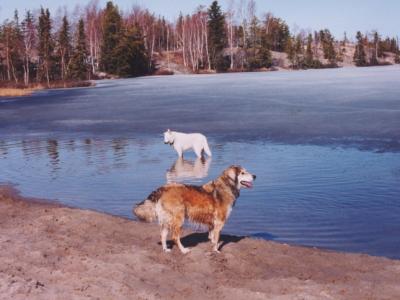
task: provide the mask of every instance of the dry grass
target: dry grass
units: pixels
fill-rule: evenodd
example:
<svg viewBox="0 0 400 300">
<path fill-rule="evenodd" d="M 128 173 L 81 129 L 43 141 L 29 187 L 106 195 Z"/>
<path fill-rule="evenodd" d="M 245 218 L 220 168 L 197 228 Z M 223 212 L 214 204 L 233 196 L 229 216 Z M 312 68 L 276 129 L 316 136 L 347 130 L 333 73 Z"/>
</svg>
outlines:
<svg viewBox="0 0 400 300">
<path fill-rule="evenodd" d="M 81 87 L 86 87 L 94 85 L 91 81 L 54 81 L 50 83 L 50 87 L 43 84 L 31 84 L 27 87 L 22 84 L 18 84 L 6 82 L 4 83 L 0 83 L 0 97 L 11 97 L 26 96 L 31 95 L 34 91 L 46 89 L 66 88 Z"/>
<path fill-rule="evenodd" d="M 0 88 L 0 97 L 13 97 L 30 95 L 36 90 L 40 89 L 38 88 L 27 88 L 23 89 L 17 88 Z"/>
</svg>

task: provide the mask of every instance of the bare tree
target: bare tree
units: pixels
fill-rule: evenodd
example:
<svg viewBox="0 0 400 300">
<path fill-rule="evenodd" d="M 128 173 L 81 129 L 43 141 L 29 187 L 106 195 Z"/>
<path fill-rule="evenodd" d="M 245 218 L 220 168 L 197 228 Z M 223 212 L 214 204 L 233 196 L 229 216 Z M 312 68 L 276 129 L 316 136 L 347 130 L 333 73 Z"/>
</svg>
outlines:
<svg viewBox="0 0 400 300">
<path fill-rule="evenodd" d="M 228 42 L 230 50 L 230 69 L 234 69 L 234 55 L 233 50 L 234 36 L 234 20 L 235 12 L 234 10 L 235 2 L 234 0 L 230 0 L 228 5 L 228 9 L 226 14 L 228 38 Z"/>
<path fill-rule="evenodd" d="M 25 18 L 22 24 L 23 43 L 24 47 L 24 84 L 28 86 L 30 79 L 30 65 L 32 60 L 34 47 L 36 46 L 36 27 L 33 16 L 29 10 L 28 10 Z"/>
<path fill-rule="evenodd" d="M 99 71 L 99 66 L 101 46 L 100 42 L 102 38 L 102 31 L 101 33 L 102 28 L 101 24 L 102 12 L 98 6 L 99 0 L 91 0 L 85 8 L 85 18 L 87 41 L 88 45 L 89 57 L 89 61 L 91 68 L 91 73 L 95 74 Z"/>
</svg>

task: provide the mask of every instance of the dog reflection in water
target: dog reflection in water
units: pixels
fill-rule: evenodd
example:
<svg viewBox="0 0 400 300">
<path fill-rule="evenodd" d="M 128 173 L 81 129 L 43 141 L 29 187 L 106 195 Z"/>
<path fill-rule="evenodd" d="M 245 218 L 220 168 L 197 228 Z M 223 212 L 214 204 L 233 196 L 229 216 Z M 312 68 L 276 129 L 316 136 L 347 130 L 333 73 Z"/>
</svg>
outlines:
<svg viewBox="0 0 400 300">
<path fill-rule="evenodd" d="M 167 183 L 181 182 L 181 181 L 189 179 L 201 179 L 207 177 L 209 169 L 211 162 L 211 157 L 203 158 L 198 158 L 193 162 L 179 157 L 167 172 L 166 175 L 166 179 Z"/>
</svg>

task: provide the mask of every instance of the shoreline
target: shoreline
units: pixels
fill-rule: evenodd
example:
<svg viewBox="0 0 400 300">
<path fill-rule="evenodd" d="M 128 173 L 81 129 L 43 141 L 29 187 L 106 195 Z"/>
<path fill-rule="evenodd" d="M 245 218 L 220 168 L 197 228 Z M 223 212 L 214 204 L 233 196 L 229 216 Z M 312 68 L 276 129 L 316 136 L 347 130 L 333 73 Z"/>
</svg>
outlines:
<svg viewBox="0 0 400 300">
<path fill-rule="evenodd" d="M 93 79 L 88 81 L 70 82 L 61 83 L 59 82 L 51 83 L 49 88 L 44 85 L 40 84 L 33 85 L 28 87 L 12 87 L 14 86 L 8 87 L 0 87 L 0 99 L 3 97 L 16 97 L 31 96 L 35 92 L 43 90 L 71 89 L 72 88 L 92 87 L 97 86 Z"/>
<path fill-rule="evenodd" d="M 259 299 L 395 299 L 400 297 L 400 287 L 397 282 L 400 275 L 400 261 L 382 257 L 375 257 L 364 254 L 343 253 L 299 246 L 295 246 L 252 238 L 226 235 L 222 236 L 223 245 L 220 254 L 212 253 L 206 234 L 185 230 L 182 241 L 184 245 L 193 248 L 189 254 L 183 256 L 175 246 L 170 254 L 162 253 L 159 243 L 159 225 L 138 222 L 97 212 L 64 206 L 56 202 L 24 197 L 11 187 L 0 186 L 0 256 L 2 263 L 0 270 L 0 294 L 2 298 L 25 299 L 105 298 L 132 299 L 198 299 L 202 298 Z"/>
<path fill-rule="evenodd" d="M 161 70 L 161 74 L 157 73 L 137 77 L 137 78 L 146 77 L 175 76 L 206 75 L 231 74 L 242 73 L 264 73 L 308 71 L 325 70 L 332 69 L 363 68 L 370 68 L 393 67 L 399 64 L 393 64 L 387 65 L 381 64 L 383 65 L 378 65 L 358 67 L 354 65 L 346 65 L 334 67 L 301 69 L 297 69 L 278 67 L 272 70 L 269 69 L 265 70 L 264 69 L 249 71 L 229 71 L 220 73 L 203 71 L 205 72 L 174 73 L 174 70 Z M 87 80 L 89 81 L 78 82 L 75 84 L 64 86 L 57 83 L 50 87 L 46 87 L 39 84 L 39 85 L 31 87 L 24 88 L 8 87 L 0 87 L 0 99 L 4 98 L 30 96 L 35 92 L 43 90 L 48 90 L 67 89 L 78 88 L 95 87 L 96 85 L 95 80 Z M 101 80 L 131 79 L 136 77 L 128 77 L 126 78 L 110 78 L 98 79 Z M 163 71 L 172 72 L 169 74 L 162 74 Z"/>
</svg>

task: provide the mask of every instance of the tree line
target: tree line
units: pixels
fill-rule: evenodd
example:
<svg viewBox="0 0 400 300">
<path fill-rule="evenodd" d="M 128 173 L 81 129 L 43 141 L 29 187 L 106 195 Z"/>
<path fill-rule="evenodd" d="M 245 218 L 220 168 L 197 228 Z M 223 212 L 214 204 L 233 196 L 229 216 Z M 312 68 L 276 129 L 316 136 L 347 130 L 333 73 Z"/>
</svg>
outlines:
<svg viewBox="0 0 400 300">
<path fill-rule="evenodd" d="M 291 32 L 286 22 L 268 12 L 260 19 L 257 14 L 255 0 L 230 1 L 227 9 L 224 13 L 217 1 L 213 1 L 209 7 L 200 6 L 191 14 L 186 15 L 180 14 L 175 22 L 168 21 L 164 18 L 138 6 L 133 7 L 129 12 L 123 12 L 111 1 L 104 7 L 99 7 L 98 0 L 93 0 L 77 13 L 80 18 L 71 20 L 67 14 L 52 17 L 48 9 L 42 8 L 37 12 L 26 11 L 21 22 L 17 10 L 13 19 L 4 21 L 0 28 L 0 80 L 27 86 L 32 83 L 44 83 L 48 85 L 54 81 L 86 80 L 106 75 L 114 75 L 122 77 L 140 76 L 150 74 L 157 70 L 157 60 L 165 54 L 175 53 L 181 64 L 194 72 L 207 71 L 249 71 L 270 68 L 274 66 L 285 66 L 285 59 L 289 60 L 289 67 L 295 69 L 335 67 L 344 60 L 350 45 L 354 48 L 353 62 L 358 66 L 378 65 L 383 63 L 385 57 L 392 53 L 396 63 L 400 63 L 398 38 L 382 38 L 377 31 L 367 34 L 357 32 L 356 43 L 351 43 L 345 34 L 341 40 L 337 40 L 327 28 L 314 32 L 296 29 Z"/>
</svg>

